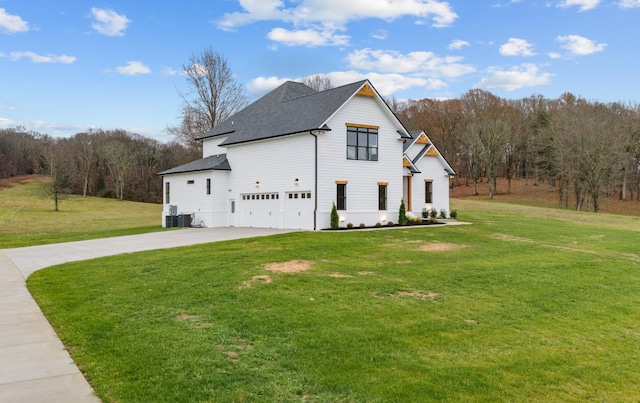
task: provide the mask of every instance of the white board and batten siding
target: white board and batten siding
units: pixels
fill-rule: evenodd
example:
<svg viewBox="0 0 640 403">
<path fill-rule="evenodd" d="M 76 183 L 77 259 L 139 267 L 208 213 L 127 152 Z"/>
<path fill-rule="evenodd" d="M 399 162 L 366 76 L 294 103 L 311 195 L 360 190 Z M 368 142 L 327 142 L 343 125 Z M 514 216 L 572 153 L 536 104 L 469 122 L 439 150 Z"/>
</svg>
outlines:
<svg viewBox="0 0 640 403">
<path fill-rule="evenodd" d="M 315 162 L 315 150 L 314 139 L 308 132 L 227 147 L 227 157 L 232 168 L 229 182 L 234 184 L 230 197 L 235 200 L 235 211 L 232 215 L 232 226 L 313 229 Z"/>
<path fill-rule="evenodd" d="M 228 138 L 228 135 L 219 136 L 203 140 L 203 158 L 214 155 L 226 154 L 226 148 L 218 145 Z"/>
<path fill-rule="evenodd" d="M 203 171 L 201 172 L 194 172 L 165 175 L 163 179 L 164 184 L 163 209 L 163 224 L 165 221 L 164 217 L 170 214 L 169 206 L 177 206 L 177 211 L 179 215 L 184 214 L 192 214 L 198 211 L 207 210 L 207 206 L 211 206 L 211 196 L 206 194 L 206 179 L 211 177 L 211 171 Z M 166 184 L 169 183 L 170 188 L 169 203 L 166 199 Z"/>
<path fill-rule="evenodd" d="M 170 199 L 168 204 L 166 200 L 166 192 L 163 197 L 163 225 L 165 225 L 165 217 L 170 214 L 169 206 L 177 206 L 177 214 L 193 214 L 193 225 L 202 225 L 206 227 L 229 226 L 229 217 L 227 204 L 228 200 L 228 188 L 229 184 L 228 171 L 201 171 L 168 175 L 164 176 L 164 187 L 168 182 L 170 186 Z M 207 195 L 207 179 L 211 179 L 211 192 Z"/>
<path fill-rule="evenodd" d="M 441 209 L 449 210 L 449 176 L 440 160 L 438 156 L 430 156 L 426 155 L 418 161 L 417 167 L 421 172 L 413 175 L 412 180 L 412 209 L 415 216 L 419 216 L 424 208 L 428 210 L 435 208 L 439 213 Z M 425 201 L 425 180 L 432 180 L 432 203 L 426 203 Z"/>
<path fill-rule="evenodd" d="M 402 142 L 397 131 L 401 128 L 387 113 L 374 97 L 356 95 L 341 108 L 327 123 L 332 131 L 319 135 L 319 175 L 318 228 L 328 228 L 330 224 L 330 213 L 332 205 L 336 200 L 337 192 L 336 181 L 347 181 L 346 210 L 338 212 L 344 227 L 348 222 L 356 226 L 362 223 L 369 226 L 386 221 L 396 221 L 403 190 L 402 175 Z M 347 160 L 347 123 L 358 125 L 378 126 L 378 161 L 358 160 Z M 382 211 L 378 210 L 378 183 L 387 183 L 387 210 Z"/>
</svg>

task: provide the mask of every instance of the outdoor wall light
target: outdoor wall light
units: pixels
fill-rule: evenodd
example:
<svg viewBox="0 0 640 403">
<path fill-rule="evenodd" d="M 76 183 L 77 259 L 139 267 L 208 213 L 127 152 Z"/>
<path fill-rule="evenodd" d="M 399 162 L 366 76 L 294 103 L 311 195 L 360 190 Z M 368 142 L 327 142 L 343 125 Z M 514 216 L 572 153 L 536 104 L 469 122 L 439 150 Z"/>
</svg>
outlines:
<svg viewBox="0 0 640 403">
<path fill-rule="evenodd" d="M 260 182 L 258 181 L 256 181 L 255 184 L 256 187 L 260 187 Z"/>
<path fill-rule="evenodd" d="M 294 185 L 298 186 L 300 181 L 299 180 L 297 177 L 294 181 Z"/>
</svg>

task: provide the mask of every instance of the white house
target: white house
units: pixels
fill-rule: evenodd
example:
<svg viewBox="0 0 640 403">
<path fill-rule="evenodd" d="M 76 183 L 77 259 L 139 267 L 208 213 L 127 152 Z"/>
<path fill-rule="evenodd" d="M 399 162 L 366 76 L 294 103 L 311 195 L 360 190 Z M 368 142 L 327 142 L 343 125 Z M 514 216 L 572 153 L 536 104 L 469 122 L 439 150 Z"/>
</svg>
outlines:
<svg viewBox="0 0 640 403">
<path fill-rule="evenodd" d="M 200 137 L 203 144 L 203 159 L 161 172 L 165 188 L 162 224 L 166 226 L 168 214 L 192 214 L 194 223 L 210 227 L 242 226 L 317 230 L 329 228 L 332 205 L 336 203 L 342 227 L 349 223 L 371 225 L 398 220 L 399 205 L 403 199 L 408 213 L 419 216 L 424 208 L 449 209 L 449 176 L 456 174 L 424 132 L 409 133 L 367 79 L 355 83 L 319 92 L 301 83 L 286 82 Z"/>
</svg>

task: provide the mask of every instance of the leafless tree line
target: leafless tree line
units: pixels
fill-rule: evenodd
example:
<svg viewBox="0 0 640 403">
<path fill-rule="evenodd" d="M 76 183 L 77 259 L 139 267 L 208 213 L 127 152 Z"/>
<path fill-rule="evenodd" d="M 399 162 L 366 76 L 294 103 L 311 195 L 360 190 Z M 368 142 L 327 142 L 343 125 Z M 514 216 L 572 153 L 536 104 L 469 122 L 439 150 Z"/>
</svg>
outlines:
<svg viewBox="0 0 640 403">
<path fill-rule="evenodd" d="M 537 95 L 517 100 L 506 100 L 479 89 L 472 89 L 458 99 L 443 100 L 425 99 L 393 103 L 393 109 L 409 130 L 425 130 L 459 174 L 458 183 L 473 187 L 474 194 L 478 194 L 478 184 L 485 180 L 491 197 L 496 194 L 496 179 L 501 176 L 507 179 L 510 186 L 512 178 L 521 178 L 532 185 L 545 184 L 553 187 L 558 193 L 558 207 L 599 211 L 602 197 L 618 197 L 623 200 L 640 200 L 640 105 L 634 104 L 592 102 L 566 92 L 557 99 L 550 99 Z"/>
<path fill-rule="evenodd" d="M 49 192 L 57 202 L 58 197 L 64 194 L 88 195 L 147 202 L 162 202 L 162 181 L 156 174 L 163 170 L 197 159 L 200 155 L 175 142 L 164 143 L 122 130 L 98 130 L 80 133 L 68 138 L 54 138 L 45 134 L 27 131 L 22 127 L 10 129 L 0 129 L 0 178 L 34 174 L 46 175 L 51 179 L 47 187 Z"/>
</svg>

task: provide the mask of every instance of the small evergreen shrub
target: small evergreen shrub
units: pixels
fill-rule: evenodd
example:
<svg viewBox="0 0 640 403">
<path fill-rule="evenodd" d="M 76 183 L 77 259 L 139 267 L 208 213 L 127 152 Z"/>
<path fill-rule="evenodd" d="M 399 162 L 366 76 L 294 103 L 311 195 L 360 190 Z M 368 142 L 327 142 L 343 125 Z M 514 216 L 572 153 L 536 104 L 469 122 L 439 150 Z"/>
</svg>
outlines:
<svg viewBox="0 0 640 403">
<path fill-rule="evenodd" d="M 361 228 L 365 228 L 366 227 L 364 223 L 360 223 L 359 227 Z"/>
<path fill-rule="evenodd" d="M 378 228 L 382 227 L 382 224 L 379 222 L 378 221 L 375 225 L 376 228 Z"/>
<path fill-rule="evenodd" d="M 352 227 L 353 229 L 353 224 L 352 223 L 348 223 L 347 226 L 347 228 L 351 229 Z"/>
<path fill-rule="evenodd" d="M 391 227 L 395 225 L 392 221 L 388 221 L 387 224 L 387 226 Z"/>
<path fill-rule="evenodd" d="M 333 203 L 330 215 L 330 225 L 331 229 L 338 229 L 339 227 L 339 217 L 337 211 L 337 209 L 335 203 Z"/>
<path fill-rule="evenodd" d="M 445 209 L 441 209 L 440 211 L 439 218 L 444 219 L 448 218 L 447 217 L 447 211 Z"/>
<path fill-rule="evenodd" d="M 454 210 L 451 210 L 449 214 L 450 218 L 455 219 L 457 218 L 457 210 L 453 209 Z"/>
<path fill-rule="evenodd" d="M 433 207 L 430 211 L 430 218 L 434 218 L 434 219 L 436 218 L 438 213 L 436 209 L 434 208 Z"/>
<path fill-rule="evenodd" d="M 401 202 L 399 210 L 398 224 L 401 225 L 406 225 L 407 223 L 406 209 L 405 207 L 404 200 L 401 200 Z"/>
<path fill-rule="evenodd" d="M 425 208 L 423 208 L 422 213 L 421 213 L 423 218 L 428 218 L 429 216 L 429 211 Z"/>
</svg>

